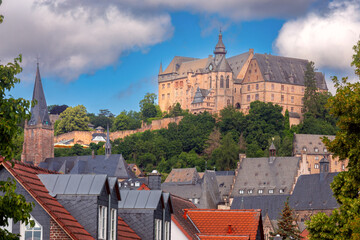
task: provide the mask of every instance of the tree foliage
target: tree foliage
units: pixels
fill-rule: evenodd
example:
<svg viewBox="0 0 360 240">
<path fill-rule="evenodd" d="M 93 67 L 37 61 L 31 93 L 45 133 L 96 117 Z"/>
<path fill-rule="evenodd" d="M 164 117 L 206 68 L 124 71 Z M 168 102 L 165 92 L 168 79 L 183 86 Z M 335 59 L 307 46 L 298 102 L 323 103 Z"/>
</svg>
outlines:
<svg viewBox="0 0 360 240">
<path fill-rule="evenodd" d="M 54 114 L 59 115 L 69 107 L 66 105 L 50 105 L 49 104 L 48 109 L 49 114 Z"/>
<path fill-rule="evenodd" d="M 60 114 L 60 118 L 57 122 L 55 130 L 55 135 L 57 135 L 73 131 L 77 131 L 88 130 L 89 118 L 87 115 L 87 113 L 86 109 L 83 105 L 79 105 L 75 107 L 68 107 L 64 112 Z"/>
<path fill-rule="evenodd" d="M 215 162 L 216 168 L 216 169 L 220 170 L 224 170 L 229 171 L 227 170 L 235 169 L 239 157 L 238 156 L 240 150 L 238 145 L 234 139 L 231 132 L 228 132 L 221 141 L 221 145 L 216 149 L 214 150 L 212 154 L 213 162 Z"/>
<path fill-rule="evenodd" d="M 280 219 L 279 219 L 277 224 L 277 228 L 274 233 L 269 233 L 273 236 L 279 235 L 285 240 L 295 239 L 297 240 L 301 239 L 300 232 L 296 224 L 296 219 L 292 210 L 289 205 L 289 198 L 287 198 L 286 203 L 285 201 L 284 207 L 281 213 Z"/>
<path fill-rule="evenodd" d="M 360 184 L 360 82 L 351 83 L 344 77 L 341 82 L 335 76 L 333 80 L 337 89 L 335 96 L 330 98 L 327 105 L 330 109 L 330 113 L 338 119 L 337 125 L 339 129 L 334 140 L 330 142 L 331 141 L 325 137 L 324 142 L 329 150 L 341 160 L 348 159 L 348 172 L 342 172 L 335 177 L 331 185 L 335 197 L 340 206 L 338 210 L 334 210 L 332 216 L 327 216 L 324 214 L 318 214 L 312 217 L 310 222 L 307 223 L 311 239 L 359 239 L 360 235 L 360 226 L 359 222 L 360 218 L 360 200 L 359 196 Z M 352 66 L 356 67 L 355 73 L 360 77 L 360 40 L 354 48 L 355 52 L 353 59 Z"/>
</svg>

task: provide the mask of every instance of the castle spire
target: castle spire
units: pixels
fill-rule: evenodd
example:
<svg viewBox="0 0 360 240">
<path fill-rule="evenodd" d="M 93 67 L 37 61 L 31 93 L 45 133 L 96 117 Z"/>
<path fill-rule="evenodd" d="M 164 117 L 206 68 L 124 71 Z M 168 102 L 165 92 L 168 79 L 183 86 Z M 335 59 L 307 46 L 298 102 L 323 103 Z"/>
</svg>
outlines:
<svg viewBox="0 0 360 240">
<path fill-rule="evenodd" d="M 162 66 L 162 62 L 160 62 L 160 63 L 159 76 L 163 71 Z"/>
<path fill-rule="evenodd" d="M 225 46 L 222 40 L 222 35 L 221 28 L 219 34 L 218 42 L 215 47 L 214 53 L 215 55 L 219 54 L 221 55 L 225 55 L 227 52 L 225 48 Z"/>
<path fill-rule="evenodd" d="M 37 62 L 37 68 L 35 82 L 33 93 L 33 97 L 32 100 L 37 102 L 34 104 L 36 105 L 31 108 L 31 118 L 28 123 L 28 125 L 36 125 L 42 123 L 40 124 L 47 125 L 51 125 L 50 119 L 49 117 L 48 110 L 44 93 L 42 85 L 40 73 L 39 68 L 39 62 Z"/>
<path fill-rule="evenodd" d="M 111 146 L 109 132 L 109 125 L 107 125 L 107 134 L 105 148 L 105 153 L 106 157 L 109 157 L 111 154 Z"/>
</svg>

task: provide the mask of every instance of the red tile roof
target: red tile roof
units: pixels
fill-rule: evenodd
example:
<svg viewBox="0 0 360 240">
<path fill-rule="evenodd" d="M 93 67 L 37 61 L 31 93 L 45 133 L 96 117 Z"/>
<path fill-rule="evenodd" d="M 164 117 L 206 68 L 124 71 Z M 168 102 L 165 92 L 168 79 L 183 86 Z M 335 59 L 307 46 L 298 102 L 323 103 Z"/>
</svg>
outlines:
<svg viewBox="0 0 360 240">
<path fill-rule="evenodd" d="M 121 217 L 118 217 L 118 239 L 122 239 L 127 240 L 136 239 L 141 240 L 141 239 L 129 226 Z"/>
<path fill-rule="evenodd" d="M 23 162 L 14 161 L 14 166 L 12 167 L 10 162 L 4 162 L 0 156 L 0 166 L 4 166 L 11 174 L 29 193 L 51 217 L 65 232 L 70 238 L 79 240 L 86 239 L 94 239 L 61 204 L 53 197 L 49 193 L 37 175 L 38 174 L 56 174 L 56 172 L 51 171 L 28 164 L 22 163 Z"/>
<path fill-rule="evenodd" d="M 197 207 L 190 201 L 177 196 L 171 194 L 170 196 L 173 207 L 173 213 L 171 216 L 172 221 L 176 224 L 179 229 L 185 234 L 188 239 L 197 239 L 196 235 L 197 231 L 195 227 L 188 221 L 183 217 L 184 213 L 184 209 L 195 208 Z"/>
<path fill-rule="evenodd" d="M 199 232 L 198 234 L 204 236 L 202 237 L 209 236 L 219 235 L 224 236 L 241 236 L 243 240 L 246 235 L 250 240 L 256 240 L 259 233 L 260 235 L 260 239 L 263 239 L 263 233 L 261 217 L 261 209 L 237 210 L 228 210 L 206 209 L 186 209 L 186 217 L 195 225 Z"/>
<path fill-rule="evenodd" d="M 303 240 L 305 240 L 309 239 L 309 231 L 305 228 L 300 235 L 301 236 Z"/>
<path fill-rule="evenodd" d="M 136 190 L 150 190 L 150 188 L 148 188 L 148 186 L 144 183 Z"/>
<path fill-rule="evenodd" d="M 248 236 L 240 236 L 234 235 L 236 236 L 222 235 L 199 235 L 200 240 L 229 240 L 233 239 L 234 240 L 248 240 L 251 238 Z"/>
</svg>

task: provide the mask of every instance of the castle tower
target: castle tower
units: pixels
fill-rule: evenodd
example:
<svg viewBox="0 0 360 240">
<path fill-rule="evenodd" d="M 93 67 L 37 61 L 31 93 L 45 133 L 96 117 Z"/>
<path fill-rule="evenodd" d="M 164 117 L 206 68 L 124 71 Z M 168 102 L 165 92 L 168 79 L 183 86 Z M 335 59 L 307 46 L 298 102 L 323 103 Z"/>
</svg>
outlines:
<svg viewBox="0 0 360 240">
<path fill-rule="evenodd" d="M 222 61 L 223 57 L 224 59 L 227 52 L 225 48 L 225 46 L 222 40 L 222 35 L 221 30 L 219 34 L 218 42 L 215 47 L 214 53 L 215 55 L 215 64 L 217 65 L 220 61 L 221 59 Z"/>
<path fill-rule="evenodd" d="M 111 146 L 109 132 L 109 125 L 107 125 L 107 136 L 105 146 L 105 155 L 107 159 L 111 154 Z"/>
<path fill-rule="evenodd" d="M 31 119 L 25 122 L 24 135 L 23 151 L 20 159 L 24 162 L 33 162 L 35 166 L 36 166 L 47 158 L 54 158 L 54 130 L 49 117 L 48 110 L 44 93 L 41 81 L 40 73 L 39 68 L 39 64 L 37 64 L 37 69 L 34 88 L 32 101 L 36 101 L 35 105 L 31 109 Z"/>
</svg>

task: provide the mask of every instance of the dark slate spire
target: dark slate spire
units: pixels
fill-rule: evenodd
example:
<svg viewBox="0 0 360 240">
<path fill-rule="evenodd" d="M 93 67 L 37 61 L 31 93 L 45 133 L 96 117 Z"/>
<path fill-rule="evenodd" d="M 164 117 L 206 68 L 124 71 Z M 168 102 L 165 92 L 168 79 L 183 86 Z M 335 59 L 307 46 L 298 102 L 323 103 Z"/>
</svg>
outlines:
<svg viewBox="0 0 360 240">
<path fill-rule="evenodd" d="M 225 49 L 225 46 L 222 40 L 222 35 L 221 30 L 220 30 L 218 42 L 215 47 L 214 53 L 215 55 L 220 54 L 225 55 L 227 53 Z"/>
<path fill-rule="evenodd" d="M 41 80 L 39 68 L 39 63 L 37 63 L 37 69 L 35 83 L 33 92 L 33 96 L 32 101 L 36 100 L 36 105 L 31 108 L 31 118 L 28 123 L 28 125 L 36 125 L 40 123 L 44 125 L 51 125 L 50 120 L 48 113 L 48 110 L 44 93 Z"/>
<path fill-rule="evenodd" d="M 107 125 L 107 135 L 105 147 L 105 154 L 107 157 L 111 155 L 111 146 L 109 134 L 109 125 Z"/>
<path fill-rule="evenodd" d="M 163 72 L 162 65 L 162 61 L 160 64 L 159 75 Z"/>
</svg>

